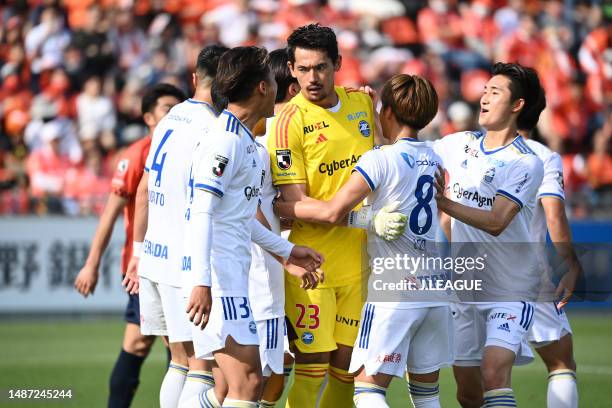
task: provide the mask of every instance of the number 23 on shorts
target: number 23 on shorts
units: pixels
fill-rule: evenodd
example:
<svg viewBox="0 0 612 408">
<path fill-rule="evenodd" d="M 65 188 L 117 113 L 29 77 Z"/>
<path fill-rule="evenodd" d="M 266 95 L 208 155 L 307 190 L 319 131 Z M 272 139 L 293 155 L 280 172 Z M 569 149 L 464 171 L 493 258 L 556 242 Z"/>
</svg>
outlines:
<svg viewBox="0 0 612 408">
<path fill-rule="evenodd" d="M 307 328 L 310 329 L 316 329 L 320 326 L 319 313 L 320 310 L 318 305 L 314 304 L 305 305 L 303 304 L 295 304 L 296 307 L 299 311 L 299 315 L 296 322 L 296 328 L 303 329 Z M 306 315 L 308 318 L 305 323 L 305 319 Z"/>
</svg>

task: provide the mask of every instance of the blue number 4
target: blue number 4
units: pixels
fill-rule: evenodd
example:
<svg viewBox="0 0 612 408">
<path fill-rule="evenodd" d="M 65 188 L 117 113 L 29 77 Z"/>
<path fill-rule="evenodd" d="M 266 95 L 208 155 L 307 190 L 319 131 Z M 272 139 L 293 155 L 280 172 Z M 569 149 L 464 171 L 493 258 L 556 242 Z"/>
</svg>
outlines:
<svg viewBox="0 0 612 408">
<path fill-rule="evenodd" d="M 161 183 L 161 179 L 163 167 L 165 162 L 166 156 L 167 153 L 163 153 L 159 162 L 158 157 L 163 146 L 173 131 L 173 129 L 167 130 L 162 139 L 156 150 L 153 158 L 153 162 L 151 168 L 151 170 L 157 173 L 155 181 L 155 186 L 159 187 Z"/>
</svg>

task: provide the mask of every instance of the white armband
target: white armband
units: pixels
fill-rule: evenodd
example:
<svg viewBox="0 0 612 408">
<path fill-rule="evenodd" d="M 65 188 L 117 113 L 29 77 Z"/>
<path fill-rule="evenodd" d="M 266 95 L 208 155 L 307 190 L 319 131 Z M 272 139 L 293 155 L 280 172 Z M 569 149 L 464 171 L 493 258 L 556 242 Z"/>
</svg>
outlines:
<svg viewBox="0 0 612 408">
<path fill-rule="evenodd" d="M 369 230 L 370 228 L 372 216 L 372 205 L 365 205 L 357 211 L 350 211 L 348 218 L 348 227 Z"/>
</svg>

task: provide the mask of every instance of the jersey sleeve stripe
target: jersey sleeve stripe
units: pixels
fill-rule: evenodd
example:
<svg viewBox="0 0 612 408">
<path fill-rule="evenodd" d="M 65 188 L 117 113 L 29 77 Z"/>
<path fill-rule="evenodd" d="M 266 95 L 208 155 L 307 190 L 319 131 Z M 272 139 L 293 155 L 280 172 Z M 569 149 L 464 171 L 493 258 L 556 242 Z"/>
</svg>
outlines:
<svg viewBox="0 0 612 408">
<path fill-rule="evenodd" d="M 376 187 L 375 186 L 373 182 L 367 173 L 361 167 L 357 166 L 356 165 L 353 171 L 356 171 L 360 173 L 366 181 L 371 190 L 374 191 Z"/>
<path fill-rule="evenodd" d="M 565 201 L 565 199 L 562 195 L 554 193 L 542 193 L 538 195 L 538 198 L 542 197 L 547 196 L 555 197 L 563 201 Z"/>
<path fill-rule="evenodd" d="M 194 187 L 200 189 L 210 192 L 218 196 L 219 197 L 223 197 L 224 193 L 220 190 L 219 189 L 209 185 L 201 183 L 197 183 Z"/>
<path fill-rule="evenodd" d="M 523 203 L 518 198 L 507 192 L 503 190 L 499 189 L 500 190 L 497 190 L 496 194 L 501 195 L 509 199 L 519 205 L 519 208 L 522 209 L 523 205 Z"/>
<path fill-rule="evenodd" d="M 145 172 L 149 172 L 151 170 L 146 166 L 145 165 L 144 170 Z"/>
<path fill-rule="evenodd" d="M 275 133 L 276 147 L 281 147 L 281 140 L 280 136 L 281 134 L 282 124 L 287 114 L 287 111 L 292 107 L 290 106 L 285 106 L 278 116 L 278 118 L 275 124 L 275 130 L 274 128 Z"/>
<path fill-rule="evenodd" d="M 286 118 L 284 122 L 282 133 L 283 141 L 282 139 L 282 144 L 284 148 L 288 148 L 288 131 L 289 123 L 291 120 L 297 109 L 297 105 L 293 105 L 292 108 L 287 114 Z"/>
</svg>

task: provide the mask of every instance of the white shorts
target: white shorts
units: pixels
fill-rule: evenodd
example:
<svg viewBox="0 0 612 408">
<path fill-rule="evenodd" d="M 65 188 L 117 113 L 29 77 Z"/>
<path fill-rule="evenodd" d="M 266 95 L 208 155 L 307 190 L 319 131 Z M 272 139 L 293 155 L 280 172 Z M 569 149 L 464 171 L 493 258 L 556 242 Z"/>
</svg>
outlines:
<svg viewBox="0 0 612 408">
<path fill-rule="evenodd" d="M 501 302 L 497 303 L 480 303 L 476 304 L 460 303 L 451 304 L 454 326 L 455 350 L 455 360 L 454 365 L 461 366 L 480 366 L 485 346 L 497 346 L 505 348 L 515 353 L 515 365 L 522 365 L 531 362 L 534 358 L 527 342 L 527 333 L 532 322 L 535 309 L 533 303 L 527 302 Z"/>
<path fill-rule="evenodd" d="M 254 320 L 247 297 L 213 297 L 210 315 L 208 323 L 203 331 L 191 323 L 194 349 L 196 358 L 201 359 L 213 359 L 213 352 L 224 348 L 227 337 L 230 336 L 239 344 L 244 345 L 259 345 L 259 339 L 257 333 L 257 326 Z"/>
<path fill-rule="evenodd" d="M 449 306 L 443 306 L 405 309 L 388 308 L 382 303 L 366 303 L 363 308 L 360 323 L 359 333 L 355 343 L 348 372 L 356 372 L 364 365 L 367 376 L 382 373 L 399 377 L 403 377 L 406 370 L 411 373 L 422 374 L 433 372 L 445 366 L 449 366 L 453 363 L 452 346 L 452 324 Z"/>
<path fill-rule="evenodd" d="M 558 310 L 555 302 L 538 302 L 536 308 L 533 324 L 528 334 L 529 343 L 536 348 L 542 347 L 559 340 L 566 335 L 572 333 L 570 324 L 566 314 L 563 309 Z"/>
<path fill-rule="evenodd" d="M 279 374 L 283 374 L 284 352 L 285 341 L 284 341 L 286 329 L 285 328 L 285 318 L 284 316 L 265 320 L 256 321 L 257 329 L 259 340 L 259 351 L 263 376 L 269 377 L 272 373 Z"/>
<path fill-rule="evenodd" d="M 191 334 L 190 323 L 187 315 L 185 302 L 181 288 L 168 285 L 161 283 L 154 282 L 145 277 L 139 276 L 140 329 L 143 335 L 167 336 L 170 343 L 191 341 Z"/>
</svg>

